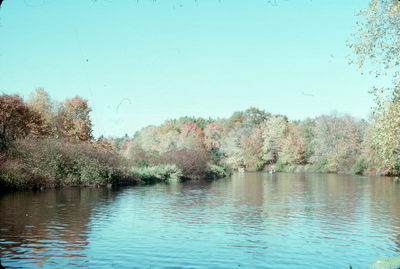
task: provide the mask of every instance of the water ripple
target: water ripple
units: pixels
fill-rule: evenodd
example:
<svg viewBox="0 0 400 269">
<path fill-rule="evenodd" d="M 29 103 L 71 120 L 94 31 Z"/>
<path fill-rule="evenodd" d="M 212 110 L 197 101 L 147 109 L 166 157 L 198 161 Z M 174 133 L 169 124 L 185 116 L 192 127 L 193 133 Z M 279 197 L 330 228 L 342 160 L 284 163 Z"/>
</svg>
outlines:
<svg viewBox="0 0 400 269">
<path fill-rule="evenodd" d="M 347 268 L 350 264 L 355 268 L 367 268 L 377 256 L 398 256 L 400 252 L 400 201 L 396 195 L 400 190 L 399 184 L 395 185 L 385 180 L 334 175 L 314 175 L 278 174 L 273 177 L 260 173 L 250 173 L 243 176 L 234 175 L 231 179 L 212 182 L 190 182 L 179 184 L 146 186 L 115 189 L 69 189 L 11 193 L 0 197 L 0 243 L 2 264 L 11 268 L 72 268 L 76 267 L 107 268 L 269 268 Z"/>
</svg>

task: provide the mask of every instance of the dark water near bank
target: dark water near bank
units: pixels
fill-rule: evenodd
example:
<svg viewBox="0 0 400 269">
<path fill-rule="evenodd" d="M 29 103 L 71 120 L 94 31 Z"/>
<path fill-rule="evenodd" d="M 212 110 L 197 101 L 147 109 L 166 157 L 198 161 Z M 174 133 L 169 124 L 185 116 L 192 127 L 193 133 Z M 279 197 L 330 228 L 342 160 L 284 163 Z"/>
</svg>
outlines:
<svg viewBox="0 0 400 269">
<path fill-rule="evenodd" d="M 84 188 L 11 193 L 0 196 L 0 243 L 2 262 L 6 267 L 47 268 L 89 267 L 98 268 L 286 268 L 348 268 L 350 264 L 355 268 L 368 268 L 377 256 L 400 256 L 400 184 L 393 183 L 390 178 L 371 178 L 336 175 L 317 175 L 248 173 L 244 175 L 235 174 L 232 178 L 218 181 L 122 188 L 117 190 Z"/>
</svg>

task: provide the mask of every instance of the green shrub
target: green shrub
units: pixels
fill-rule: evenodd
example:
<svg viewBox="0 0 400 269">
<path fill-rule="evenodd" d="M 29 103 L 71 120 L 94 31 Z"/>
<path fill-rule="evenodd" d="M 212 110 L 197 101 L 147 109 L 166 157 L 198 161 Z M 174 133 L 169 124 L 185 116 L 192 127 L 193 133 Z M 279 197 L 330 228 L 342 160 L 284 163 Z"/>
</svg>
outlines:
<svg viewBox="0 0 400 269">
<path fill-rule="evenodd" d="M 397 161 L 394 165 L 393 170 L 393 174 L 396 175 L 400 175 L 400 161 Z"/>
<path fill-rule="evenodd" d="M 354 173 L 360 175 L 362 175 L 365 171 L 367 168 L 367 167 L 363 159 L 360 158 L 359 160 L 358 158 L 352 167 L 353 174 Z"/>
<path fill-rule="evenodd" d="M 219 160 L 220 162 L 222 158 L 222 154 L 219 148 L 213 148 L 211 151 L 211 155 L 214 160 L 219 162 Z"/>
<path fill-rule="evenodd" d="M 229 175 L 225 168 L 219 165 L 209 163 L 207 166 L 207 174 L 209 178 L 211 178 L 215 179 L 227 177 Z"/>
<path fill-rule="evenodd" d="M 138 176 L 141 181 L 146 184 L 173 181 L 177 181 L 181 179 L 183 175 L 182 170 L 175 165 L 167 164 L 160 164 L 155 166 L 147 167 L 132 167 L 130 171 L 135 175 Z"/>
<path fill-rule="evenodd" d="M 274 166 L 275 171 L 278 172 L 284 172 L 286 168 L 286 164 L 283 162 L 279 160 L 278 160 Z"/>
<path fill-rule="evenodd" d="M 328 160 L 326 159 L 322 159 L 324 160 L 320 160 L 317 164 L 316 162 L 315 169 L 320 172 L 324 172 L 328 170 Z"/>
</svg>

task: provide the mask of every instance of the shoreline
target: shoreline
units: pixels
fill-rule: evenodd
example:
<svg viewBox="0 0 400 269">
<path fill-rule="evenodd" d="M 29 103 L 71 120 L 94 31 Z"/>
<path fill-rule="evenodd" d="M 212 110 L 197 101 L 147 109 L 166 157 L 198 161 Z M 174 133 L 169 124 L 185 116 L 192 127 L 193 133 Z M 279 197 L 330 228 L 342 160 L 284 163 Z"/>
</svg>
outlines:
<svg viewBox="0 0 400 269">
<path fill-rule="evenodd" d="M 114 182 L 106 182 L 99 184 L 70 184 L 44 183 L 15 186 L 17 185 L 12 186 L 0 185 L 0 194 L 18 191 L 39 191 L 72 188 L 113 188 L 133 186 L 149 186 L 161 183 L 168 184 L 172 182 L 179 182 L 181 183 L 191 181 L 204 181 L 217 180 L 229 177 L 233 174 L 238 174 L 257 173 L 270 174 L 272 175 L 281 173 L 296 174 L 319 175 L 327 175 L 329 174 L 336 175 L 357 176 L 362 177 L 391 178 L 394 182 L 398 182 L 398 177 L 389 175 L 368 173 L 362 174 L 358 174 L 342 172 L 333 172 L 307 171 L 277 171 L 271 174 L 268 170 L 257 171 L 253 170 L 246 170 L 242 172 L 234 170 L 224 177 L 208 177 L 195 179 L 183 178 L 176 180 L 156 180 L 150 181 L 142 179 L 133 176 L 129 178 L 124 178 L 118 179 Z"/>
</svg>

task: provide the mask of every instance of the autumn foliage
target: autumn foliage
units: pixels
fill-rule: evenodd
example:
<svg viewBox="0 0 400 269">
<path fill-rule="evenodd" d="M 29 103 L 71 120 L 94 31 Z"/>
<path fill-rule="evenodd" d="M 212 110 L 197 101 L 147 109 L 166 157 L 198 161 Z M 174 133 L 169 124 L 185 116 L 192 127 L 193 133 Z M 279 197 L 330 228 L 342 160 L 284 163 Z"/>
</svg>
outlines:
<svg viewBox="0 0 400 269">
<path fill-rule="evenodd" d="M 399 102 L 397 97 L 389 98 L 374 117 L 368 121 L 357 119 L 349 115 L 332 114 L 320 116 L 299 121 L 291 121 L 285 116 L 272 114 L 256 108 L 250 108 L 244 111 L 235 112 L 229 119 L 209 119 L 186 117 L 166 121 L 158 126 L 151 125 L 137 132 L 131 137 L 127 135 L 120 138 L 102 138 L 94 139 L 92 134 L 91 109 L 87 100 L 78 96 L 67 99 L 60 103 L 53 101 L 44 89 L 36 89 L 25 103 L 20 96 L 4 94 L 0 96 L 0 185 L 28 186 L 45 184 L 57 186 L 64 185 L 102 185 L 110 183 L 142 181 L 146 183 L 164 181 L 173 178 L 179 180 L 225 177 L 230 169 L 293 171 L 302 171 L 348 173 L 375 173 L 395 175 L 400 173 L 399 144 Z"/>
<path fill-rule="evenodd" d="M 342 173 L 355 173 L 359 174 L 371 172 L 382 174 L 396 174 L 398 161 L 398 137 L 394 119 L 398 118 L 397 103 L 391 103 L 380 115 L 377 120 L 371 119 L 370 121 L 360 120 L 346 114 L 337 114 L 324 115 L 299 121 L 290 121 L 284 116 L 271 114 L 255 108 L 251 108 L 241 112 L 235 112 L 230 118 L 213 120 L 186 118 L 170 120 L 159 126 L 149 126 L 136 133 L 129 143 L 126 156 L 137 163 L 148 165 L 156 164 L 156 160 L 161 158 L 165 163 L 172 163 L 182 167 L 195 167 L 199 173 L 195 177 L 200 177 L 200 172 L 206 162 L 233 169 L 244 168 L 248 170 L 306 171 L 319 172 Z M 200 157 L 199 152 L 205 153 L 207 158 Z"/>
<path fill-rule="evenodd" d="M 4 149 L 8 147 L 9 143 L 10 143 L 18 138 L 23 138 L 28 136 L 37 137 L 44 135 L 43 123 L 43 119 L 40 114 L 33 110 L 28 107 L 24 102 L 20 96 L 16 95 L 10 95 L 4 94 L 0 96 L 0 149 Z"/>
<path fill-rule="evenodd" d="M 66 99 L 63 103 L 59 104 L 51 100 L 47 92 L 42 89 L 37 89 L 29 98 L 26 104 L 20 96 L 4 94 L 0 96 L 0 185 L 4 187 L 28 187 L 76 185 L 102 185 L 132 178 L 125 170 L 126 164 L 123 158 L 116 152 L 112 142 L 105 139 L 94 140 L 92 136 L 92 126 L 90 118 L 90 108 L 86 100 L 78 96 L 70 99 Z"/>
<path fill-rule="evenodd" d="M 210 158 L 206 151 L 200 150 L 181 149 L 179 150 L 174 150 L 163 153 L 159 158 L 160 163 L 174 164 L 175 165 L 182 170 L 183 176 L 189 179 L 200 179 L 205 178 L 208 170 L 207 165 L 210 160 Z"/>
</svg>

